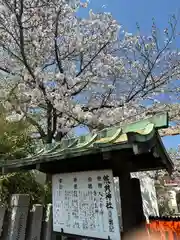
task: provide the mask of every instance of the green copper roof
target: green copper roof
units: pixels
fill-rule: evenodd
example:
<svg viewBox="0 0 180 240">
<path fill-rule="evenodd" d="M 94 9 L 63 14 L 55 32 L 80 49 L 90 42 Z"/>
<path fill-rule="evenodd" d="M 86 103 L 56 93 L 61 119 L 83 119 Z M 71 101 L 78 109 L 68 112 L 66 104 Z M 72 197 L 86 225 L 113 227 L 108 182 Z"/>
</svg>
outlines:
<svg viewBox="0 0 180 240">
<path fill-rule="evenodd" d="M 154 136 L 157 131 L 155 130 L 158 129 L 168 127 L 168 117 L 167 113 L 163 113 L 154 116 L 150 118 L 146 119 L 130 124 L 123 126 L 117 126 L 104 129 L 96 134 L 90 134 L 67 140 L 63 140 L 59 143 L 52 147 L 47 146 L 46 149 L 41 150 L 38 154 L 28 158 L 8 161 L 1 165 L 1 167 L 8 167 L 12 166 L 17 167 L 37 163 L 41 163 L 49 161 L 56 159 L 60 160 L 85 155 L 92 154 L 100 151 L 104 152 L 126 148 L 133 148 L 134 143 L 142 143 L 150 141 Z M 137 150 L 135 150 L 134 154 L 138 154 Z"/>
</svg>

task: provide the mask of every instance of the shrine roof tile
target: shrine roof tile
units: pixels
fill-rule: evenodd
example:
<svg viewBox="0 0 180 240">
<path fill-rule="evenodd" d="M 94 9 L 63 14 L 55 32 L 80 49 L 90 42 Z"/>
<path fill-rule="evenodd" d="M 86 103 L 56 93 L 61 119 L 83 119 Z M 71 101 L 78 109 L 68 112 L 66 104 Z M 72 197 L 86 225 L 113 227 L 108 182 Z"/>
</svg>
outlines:
<svg viewBox="0 0 180 240">
<path fill-rule="evenodd" d="M 22 159 L 12 160 L 7 160 L 0 164 L 0 168 L 18 167 L 22 166 L 27 165 L 49 161 L 56 159 L 60 160 L 61 159 L 71 158 L 79 156 L 86 155 L 98 152 L 99 150 L 104 151 L 111 151 L 124 148 L 131 147 L 135 143 L 140 143 L 147 142 L 153 138 L 154 136 L 158 134 L 157 131 L 159 129 L 168 127 L 168 113 L 160 113 L 150 118 L 144 119 L 140 121 L 125 125 L 126 126 L 117 126 L 106 128 L 94 134 L 89 134 L 75 138 L 62 140 L 61 142 L 53 146 L 52 145 L 48 145 L 34 156 L 30 156 L 26 158 Z M 162 143 L 162 148 L 164 147 Z"/>
</svg>

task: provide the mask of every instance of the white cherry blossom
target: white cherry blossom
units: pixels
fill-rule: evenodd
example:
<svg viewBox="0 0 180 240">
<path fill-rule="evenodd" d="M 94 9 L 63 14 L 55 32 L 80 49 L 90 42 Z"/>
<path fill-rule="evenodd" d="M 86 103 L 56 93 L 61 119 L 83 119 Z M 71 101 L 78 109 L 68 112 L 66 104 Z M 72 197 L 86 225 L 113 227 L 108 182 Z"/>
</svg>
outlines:
<svg viewBox="0 0 180 240">
<path fill-rule="evenodd" d="M 146 116 L 147 109 L 143 105 L 143 101 L 148 98 L 156 99 L 157 94 L 165 88 L 166 84 L 179 76 L 179 51 L 173 48 L 172 42 L 175 36 L 176 19 L 172 17 L 170 27 L 163 34 L 160 40 L 157 36 L 158 31 L 153 24 L 151 36 L 147 37 L 142 36 L 140 31 L 135 35 L 124 31 L 122 26 L 108 12 L 95 13 L 90 9 L 88 18 L 79 18 L 77 14 L 79 8 L 88 7 L 88 2 L 60 0 L 45 1 L 41 0 L 0 0 L 0 57 L 1 91 L 6 93 L 1 100 L 8 110 L 10 115 L 14 114 L 17 110 L 34 125 L 44 141 L 50 143 L 57 135 L 63 137 L 71 130 L 79 125 L 87 126 L 92 130 L 104 127 L 136 120 Z M 158 112 L 160 108 L 157 101 L 153 103 Z M 148 112 L 153 112 L 149 107 Z"/>
</svg>

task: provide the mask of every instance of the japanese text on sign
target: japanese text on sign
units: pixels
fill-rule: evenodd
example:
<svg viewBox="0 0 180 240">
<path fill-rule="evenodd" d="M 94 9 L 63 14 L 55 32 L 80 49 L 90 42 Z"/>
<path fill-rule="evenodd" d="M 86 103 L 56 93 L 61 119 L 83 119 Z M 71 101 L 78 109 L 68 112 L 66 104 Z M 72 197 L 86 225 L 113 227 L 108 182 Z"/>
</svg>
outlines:
<svg viewBox="0 0 180 240">
<path fill-rule="evenodd" d="M 108 239 L 108 237 L 113 240 L 120 240 L 120 234 L 118 218 L 116 206 L 113 182 L 113 175 L 111 170 L 104 170 L 102 171 L 81 172 L 75 173 L 59 174 L 53 175 L 52 187 L 53 191 L 53 231 L 59 232 L 63 231 L 65 233 L 76 235 L 82 235 L 84 236 L 104 239 Z"/>
</svg>

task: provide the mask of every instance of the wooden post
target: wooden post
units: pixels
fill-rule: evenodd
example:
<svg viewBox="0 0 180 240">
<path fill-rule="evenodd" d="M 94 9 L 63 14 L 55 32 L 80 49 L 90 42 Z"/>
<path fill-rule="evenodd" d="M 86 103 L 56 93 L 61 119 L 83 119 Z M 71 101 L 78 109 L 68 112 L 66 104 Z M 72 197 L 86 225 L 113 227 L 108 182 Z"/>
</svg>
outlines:
<svg viewBox="0 0 180 240">
<path fill-rule="evenodd" d="M 121 204 L 122 223 L 123 235 L 128 232 L 132 230 L 133 229 L 134 221 L 134 212 L 132 206 L 132 201 L 135 196 L 132 195 L 132 191 L 131 186 L 132 188 L 130 172 L 125 169 L 124 168 L 119 177 L 120 194 Z"/>
<path fill-rule="evenodd" d="M 40 204 L 34 204 L 32 209 L 30 213 L 28 225 L 27 238 L 27 240 L 32 240 L 37 239 L 35 240 L 40 240 L 41 234 L 42 221 L 43 215 L 43 206 Z"/>
<path fill-rule="evenodd" d="M 132 205 L 135 218 L 134 219 L 134 228 L 137 228 L 144 227 L 145 221 L 146 221 L 145 218 L 143 209 L 142 198 L 140 184 L 140 182 L 138 178 L 132 178 L 131 181 L 131 186 L 133 198 Z"/>
<path fill-rule="evenodd" d="M 6 239 L 9 240 L 25 240 L 25 235 L 27 219 L 29 207 L 29 204 L 30 200 L 29 195 L 23 194 L 13 194 L 11 200 L 11 209 L 10 220 L 8 228 L 8 235 Z"/>
</svg>

